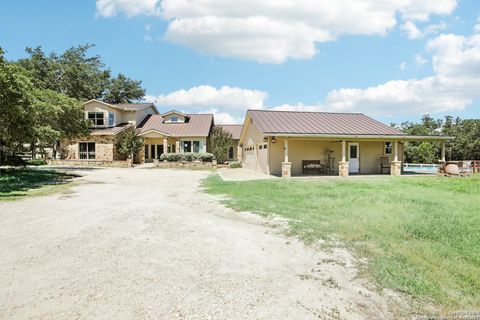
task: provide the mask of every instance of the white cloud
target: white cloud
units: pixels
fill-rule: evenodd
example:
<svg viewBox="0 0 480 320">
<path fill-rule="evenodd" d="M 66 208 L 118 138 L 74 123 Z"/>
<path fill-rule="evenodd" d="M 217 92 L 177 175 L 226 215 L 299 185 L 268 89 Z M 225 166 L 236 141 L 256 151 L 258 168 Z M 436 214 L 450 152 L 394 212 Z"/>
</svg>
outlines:
<svg viewBox="0 0 480 320">
<path fill-rule="evenodd" d="M 161 13 L 160 4 L 160 0 L 96 0 L 96 15 L 103 17 L 111 17 L 116 15 L 117 13 L 122 12 L 129 17 L 131 17 L 142 14 L 159 16 Z"/>
<path fill-rule="evenodd" d="M 415 21 L 428 21 L 430 16 L 450 14 L 456 6 L 458 0 L 395 0 L 389 1 L 367 0 L 241 0 L 102 0 L 97 0 L 97 16 L 112 17 L 121 11 L 130 17 L 136 15 L 158 15 L 169 22 L 165 37 L 173 42 L 187 46 L 208 54 L 254 60 L 267 63 L 281 63 L 289 59 L 309 59 L 317 53 L 316 44 L 334 40 L 343 34 L 362 35 L 384 35 L 397 25 L 399 18 L 410 32 L 414 32 Z"/>
<path fill-rule="evenodd" d="M 146 96 L 145 100 L 151 102 L 164 109 L 181 109 L 186 112 L 205 112 L 215 114 L 216 123 L 238 123 L 243 117 L 247 109 L 263 109 L 265 101 L 267 98 L 267 93 L 262 91 L 256 90 L 245 89 L 237 87 L 224 86 L 220 88 L 216 88 L 208 85 L 203 85 L 184 90 L 184 89 L 157 96 Z"/>
<path fill-rule="evenodd" d="M 470 37 L 449 34 L 440 36 L 429 41 L 427 47 L 432 54 L 433 69 L 436 75 L 420 79 L 400 80 L 389 81 L 383 84 L 362 89 L 356 88 L 347 88 L 335 90 L 329 93 L 326 100 L 326 107 L 331 110 L 342 111 L 359 111 L 372 114 L 381 114 L 387 116 L 444 112 L 462 110 L 467 106 L 480 97 L 478 89 L 480 85 L 480 35 L 475 34 Z"/>
<path fill-rule="evenodd" d="M 406 34 L 409 39 L 418 39 L 422 37 L 423 35 L 422 31 L 411 21 L 406 21 L 402 26 L 401 28 Z"/>
<path fill-rule="evenodd" d="M 421 54 L 415 54 L 414 58 L 415 62 L 415 63 L 417 66 L 421 66 L 427 63 L 428 62 L 427 60 L 423 58 Z"/>
</svg>

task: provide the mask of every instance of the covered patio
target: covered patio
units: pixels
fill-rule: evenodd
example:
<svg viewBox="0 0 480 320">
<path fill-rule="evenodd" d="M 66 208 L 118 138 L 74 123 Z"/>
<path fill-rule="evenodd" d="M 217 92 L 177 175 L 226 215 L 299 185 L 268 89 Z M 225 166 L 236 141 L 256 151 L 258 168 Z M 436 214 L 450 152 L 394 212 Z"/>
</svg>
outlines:
<svg viewBox="0 0 480 320">
<path fill-rule="evenodd" d="M 269 136 L 270 147 L 270 173 L 284 177 L 299 176 L 317 176 L 336 175 L 344 177 L 351 175 L 364 175 L 387 174 L 394 176 L 399 176 L 403 174 L 404 146 L 406 142 L 422 141 L 442 142 L 440 163 L 445 162 L 445 143 L 452 137 L 436 136 L 372 136 L 339 136 L 311 135 L 305 136 L 293 135 Z"/>
</svg>

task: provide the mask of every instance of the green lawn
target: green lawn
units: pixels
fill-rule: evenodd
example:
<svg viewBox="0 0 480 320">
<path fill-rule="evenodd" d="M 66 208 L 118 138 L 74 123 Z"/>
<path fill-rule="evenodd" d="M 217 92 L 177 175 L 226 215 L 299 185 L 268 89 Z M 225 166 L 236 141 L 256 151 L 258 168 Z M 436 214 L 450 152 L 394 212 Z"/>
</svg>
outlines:
<svg viewBox="0 0 480 320">
<path fill-rule="evenodd" d="M 234 209 L 251 211 L 266 216 L 273 214 L 288 218 L 291 232 L 309 243 L 319 239 L 340 239 L 360 256 L 369 258 L 367 274 L 382 287 L 392 288 L 410 295 L 422 305 L 433 303 L 443 307 L 456 308 L 480 308 L 480 177 L 458 178 L 423 177 L 390 177 L 312 180 L 273 180 L 238 182 L 224 182 L 217 176 L 212 176 L 203 182 L 207 192 L 227 196 L 226 204 Z"/>
<path fill-rule="evenodd" d="M 64 185 L 76 176 L 71 174 L 50 170 L 20 169 L 0 169 L 0 201 L 16 199 L 28 195 L 34 195 L 45 194 L 51 191 L 58 189 L 58 186 Z"/>
</svg>

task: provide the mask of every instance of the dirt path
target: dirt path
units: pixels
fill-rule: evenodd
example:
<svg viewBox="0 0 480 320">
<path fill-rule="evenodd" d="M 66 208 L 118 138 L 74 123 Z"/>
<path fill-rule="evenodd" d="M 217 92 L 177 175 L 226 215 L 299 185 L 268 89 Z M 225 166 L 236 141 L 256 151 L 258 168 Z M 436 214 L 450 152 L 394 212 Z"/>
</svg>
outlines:
<svg viewBox="0 0 480 320">
<path fill-rule="evenodd" d="M 199 181 L 209 173 L 199 171 L 148 169 L 102 169 L 84 172 L 79 185 L 61 194 L 0 203 L 0 319 L 212 319 L 363 319 L 390 318 L 384 298 L 367 288 L 364 282 L 355 279 L 356 270 L 348 253 L 341 250 L 329 253 L 307 248 L 297 241 L 282 235 L 281 228 L 272 227 L 274 223 L 246 213 L 237 213 L 224 207 L 213 197 L 199 191 Z"/>
</svg>

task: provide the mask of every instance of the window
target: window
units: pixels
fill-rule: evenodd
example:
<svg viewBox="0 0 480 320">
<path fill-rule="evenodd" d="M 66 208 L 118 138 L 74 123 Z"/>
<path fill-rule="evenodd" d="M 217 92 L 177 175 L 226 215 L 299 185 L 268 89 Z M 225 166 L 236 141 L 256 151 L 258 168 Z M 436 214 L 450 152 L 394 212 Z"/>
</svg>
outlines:
<svg viewBox="0 0 480 320">
<path fill-rule="evenodd" d="M 161 145 L 157 145 L 157 157 L 159 158 L 164 152 L 164 148 L 163 144 Z"/>
<path fill-rule="evenodd" d="M 88 112 L 88 119 L 93 122 L 93 125 L 96 126 L 103 126 L 104 124 L 104 116 L 103 112 Z"/>
<path fill-rule="evenodd" d="M 114 112 L 109 112 L 108 115 L 108 125 L 110 126 L 114 126 Z"/>
<path fill-rule="evenodd" d="M 170 119 L 171 122 L 178 122 L 178 117 L 176 116 L 172 116 Z"/>
<path fill-rule="evenodd" d="M 195 153 L 199 153 L 200 151 L 200 141 L 193 141 L 193 152 Z"/>
<path fill-rule="evenodd" d="M 259 150 L 262 150 L 263 149 L 263 145 L 259 145 Z"/>
<path fill-rule="evenodd" d="M 151 145 L 151 151 L 150 155 L 152 159 L 155 159 L 156 152 L 154 151 L 156 151 L 155 148 L 156 146 L 155 145 Z"/>
<path fill-rule="evenodd" d="M 176 145 L 174 144 L 170 144 L 168 147 L 168 153 L 175 153 L 176 151 Z"/>
<path fill-rule="evenodd" d="M 79 158 L 83 160 L 86 160 L 95 159 L 95 143 L 92 143 L 89 142 L 85 143 L 79 143 Z"/>
<path fill-rule="evenodd" d="M 385 142 L 385 154 L 392 154 L 392 143 L 390 142 Z"/>
<path fill-rule="evenodd" d="M 184 141 L 183 144 L 183 152 L 186 153 L 191 153 L 192 151 L 192 142 L 190 141 Z"/>
<path fill-rule="evenodd" d="M 228 153 L 228 155 L 229 159 L 233 159 L 234 157 L 234 148 L 232 147 L 230 147 Z"/>
<path fill-rule="evenodd" d="M 263 149 L 267 149 L 267 144 L 264 144 Z"/>
<path fill-rule="evenodd" d="M 350 158 L 355 159 L 359 158 L 357 156 L 358 150 L 357 145 L 351 145 L 350 148 Z"/>
<path fill-rule="evenodd" d="M 149 151 L 148 153 L 149 149 L 149 148 L 147 144 L 145 144 L 144 149 L 144 156 L 146 160 L 148 157 Z"/>
</svg>

